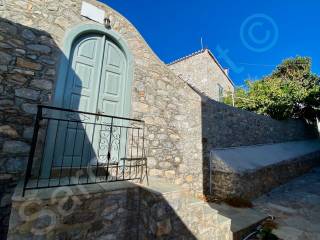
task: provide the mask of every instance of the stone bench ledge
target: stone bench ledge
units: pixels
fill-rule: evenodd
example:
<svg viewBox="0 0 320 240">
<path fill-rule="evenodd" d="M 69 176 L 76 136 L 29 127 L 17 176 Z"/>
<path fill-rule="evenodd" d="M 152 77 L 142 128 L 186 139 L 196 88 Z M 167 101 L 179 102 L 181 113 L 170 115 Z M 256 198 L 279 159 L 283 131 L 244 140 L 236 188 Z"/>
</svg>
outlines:
<svg viewBox="0 0 320 240">
<path fill-rule="evenodd" d="M 275 144 L 258 145 L 228 148 L 214 149 L 210 152 L 211 170 L 227 173 L 236 173 L 240 174 L 248 172 L 253 172 L 268 166 L 279 164 L 305 156 L 313 153 L 320 152 L 320 139 L 312 139 L 314 140 L 298 141 L 286 142 Z"/>
</svg>

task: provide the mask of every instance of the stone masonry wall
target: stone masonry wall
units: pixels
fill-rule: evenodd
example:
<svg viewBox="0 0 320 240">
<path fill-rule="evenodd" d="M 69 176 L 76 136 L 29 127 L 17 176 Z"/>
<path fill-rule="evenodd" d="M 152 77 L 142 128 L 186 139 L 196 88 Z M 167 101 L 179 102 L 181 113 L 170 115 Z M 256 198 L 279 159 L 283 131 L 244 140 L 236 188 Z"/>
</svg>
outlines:
<svg viewBox="0 0 320 240">
<path fill-rule="evenodd" d="M 48 104 L 50 101 L 56 72 L 55 65 L 58 58 L 58 50 L 50 35 L 46 32 L 33 29 L 1 19 L 0 22 L 0 59 L 1 64 L 0 81 L 0 92 L 1 90 L 0 105 L 1 116 L 0 123 L 0 145 L 2 150 L 0 153 L 0 172 L 12 173 L 16 173 L 20 174 L 24 170 L 29 152 L 33 132 L 34 116 L 37 111 L 37 104 Z"/>
<path fill-rule="evenodd" d="M 1 113 L 0 126 L 0 145 L 1 153 L 0 158 L 2 171 L 21 174 L 26 163 L 29 150 L 36 108 L 36 104 L 49 104 L 57 79 L 58 65 L 65 35 L 68 30 L 80 24 L 85 23 L 98 24 L 80 16 L 81 0 L 58 1 L 54 0 L 31 0 L 27 1 L 13 0 L 7 0 L 0 8 L 0 89 L 1 93 L 0 106 Z M 201 124 L 201 103 L 200 98 L 192 89 L 157 58 L 134 27 L 121 15 L 98 1 L 87 0 L 91 3 L 104 10 L 111 21 L 111 29 L 123 37 L 134 57 L 134 76 L 132 90 L 132 118 L 143 119 L 146 123 L 146 142 L 149 171 L 151 175 L 165 177 L 168 181 L 178 183 L 195 191 L 202 192 L 202 163 L 201 159 L 202 153 L 200 122 Z"/>
<path fill-rule="evenodd" d="M 211 98 L 218 101 L 219 99 L 219 84 L 224 90 L 224 95 L 228 92 L 234 92 L 234 87 L 230 80 L 226 75 L 224 71 L 220 68 L 211 55 L 208 49 L 204 49 L 195 54 L 191 56 L 168 65 L 169 68 L 184 80 Z"/>
<path fill-rule="evenodd" d="M 318 134 L 316 128 L 310 124 L 310 126 L 301 120 L 297 120 L 277 121 L 267 116 L 255 114 L 255 113 L 235 108 L 212 100 L 205 96 L 203 96 L 202 105 L 202 121 L 203 163 L 203 182 L 204 192 L 208 194 L 209 186 L 209 163 L 208 165 L 211 150 L 217 148 L 223 148 L 264 144 L 278 143 L 282 142 L 317 138 Z M 221 189 L 224 188 L 223 180 L 215 182 L 221 184 Z"/>
<path fill-rule="evenodd" d="M 0 175 L 0 238 L 1 240 L 5 240 L 6 238 L 9 225 L 10 212 L 11 208 L 11 198 L 14 192 L 14 190 L 16 186 L 15 182 L 16 182 L 11 175 L 6 174 L 4 175 Z"/>
<path fill-rule="evenodd" d="M 89 188 L 83 187 L 80 192 L 76 193 L 75 187 L 54 189 L 47 193 L 38 195 L 21 198 L 19 194 L 14 196 L 13 205 L 10 221 L 8 240 L 25 239 L 44 239 L 48 240 L 59 239 L 65 240 L 69 239 L 126 240 L 163 239 L 172 240 L 176 239 L 201 240 L 232 240 L 232 234 L 230 230 L 231 221 L 226 218 L 222 221 L 218 221 L 218 214 L 216 210 L 211 208 L 209 204 L 195 199 L 190 199 L 186 191 L 179 190 L 160 192 L 154 189 L 140 187 L 136 185 L 123 182 L 114 184 L 112 191 L 104 184 L 103 186 L 93 185 Z"/>
<path fill-rule="evenodd" d="M 212 171 L 212 194 L 219 199 L 224 199 L 231 196 L 232 197 L 236 196 L 247 199 L 254 199 L 270 191 L 274 188 L 287 182 L 294 178 L 306 173 L 315 167 L 320 165 L 320 152 L 315 152 L 310 154 L 276 164 L 270 165 L 254 171 L 250 171 L 242 173 L 216 171 Z"/>
<path fill-rule="evenodd" d="M 142 188 L 140 191 L 140 208 L 141 210 L 139 220 L 139 239 L 180 239 L 197 240 L 195 239 L 207 240 L 211 239 L 228 240 L 232 240 L 232 233 L 230 229 L 231 221 L 228 219 L 224 219 L 227 221 L 221 221 L 219 215 L 215 209 L 211 208 L 209 204 L 201 201 L 189 198 L 188 194 L 181 192 L 173 191 L 162 194 Z"/>
<path fill-rule="evenodd" d="M 230 147 L 245 146 L 261 144 L 277 143 L 291 141 L 315 138 L 318 136 L 315 126 L 307 124 L 301 120 L 290 120 L 278 121 L 273 119 L 268 116 L 261 115 L 251 112 L 239 109 L 205 98 L 202 103 L 203 133 L 204 141 L 209 149 Z"/>
<path fill-rule="evenodd" d="M 61 239 L 65 240 L 70 239 L 106 239 L 110 240 L 123 239 L 137 239 L 137 230 L 139 198 L 139 188 L 126 188 L 113 191 L 107 191 L 92 193 L 88 192 L 78 195 L 68 196 L 69 188 L 53 189 L 48 197 L 44 198 L 39 197 L 23 199 L 13 201 L 8 236 L 8 240 L 25 239 Z"/>
</svg>

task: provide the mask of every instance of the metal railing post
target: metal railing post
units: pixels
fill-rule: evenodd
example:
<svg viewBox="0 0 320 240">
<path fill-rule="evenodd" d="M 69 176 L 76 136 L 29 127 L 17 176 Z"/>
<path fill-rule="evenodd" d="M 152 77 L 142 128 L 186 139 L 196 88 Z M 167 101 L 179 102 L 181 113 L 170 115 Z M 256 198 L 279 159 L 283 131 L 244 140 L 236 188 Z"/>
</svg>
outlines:
<svg viewBox="0 0 320 240">
<path fill-rule="evenodd" d="M 31 176 L 31 174 L 33 163 L 34 156 L 37 143 L 38 134 L 39 128 L 39 124 L 42 118 L 42 106 L 37 105 L 37 112 L 35 125 L 33 133 L 32 142 L 27 165 L 24 179 L 22 196 L 24 197 L 27 184 Z"/>
<path fill-rule="evenodd" d="M 111 157 L 112 143 L 112 138 L 113 124 L 113 120 L 114 120 L 112 116 L 111 120 L 110 129 L 109 139 L 108 146 L 107 161 L 107 166 L 106 173 L 109 178 L 109 166 Z"/>
<path fill-rule="evenodd" d="M 209 175 L 210 173 L 209 178 L 209 192 L 211 196 L 212 194 L 212 171 L 213 173 L 212 168 L 212 161 L 211 163 L 212 159 L 212 151 L 210 151 L 209 160 Z"/>
</svg>

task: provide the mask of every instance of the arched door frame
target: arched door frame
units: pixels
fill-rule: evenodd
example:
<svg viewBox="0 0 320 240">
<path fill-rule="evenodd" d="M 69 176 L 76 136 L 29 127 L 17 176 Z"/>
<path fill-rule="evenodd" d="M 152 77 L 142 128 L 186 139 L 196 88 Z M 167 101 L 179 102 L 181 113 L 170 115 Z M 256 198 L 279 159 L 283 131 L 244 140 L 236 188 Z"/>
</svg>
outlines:
<svg viewBox="0 0 320 240">
<path fill-rule="evenodd" d="M 76 39 L 82 35 L 92 33 L 97 33 L 105 35 L 107 39 L 109 39 L 117 45 L 123 52 L 125 56 L 127 65 L 125 76 L 127 82 L 125 92 L 124 108 L 123 117 L 129 117 L 131 110 L 131 98 L 133 75 L 133 56 L 126 43 L 124 39 L 117 33 L 111 29 L 106 29 L 103 25 L 91 24 L 82 24 L 73 28 L 65 34 L 62 55 L 60 59 L 58 75 L 55 88 L 53 95 L 53 105 L 57 107 L 63 107 L 63 96 L 65 89 L 68 71 L 69 66 L 70 62 L 69 60 L 73 44 Z"/>
</svg>

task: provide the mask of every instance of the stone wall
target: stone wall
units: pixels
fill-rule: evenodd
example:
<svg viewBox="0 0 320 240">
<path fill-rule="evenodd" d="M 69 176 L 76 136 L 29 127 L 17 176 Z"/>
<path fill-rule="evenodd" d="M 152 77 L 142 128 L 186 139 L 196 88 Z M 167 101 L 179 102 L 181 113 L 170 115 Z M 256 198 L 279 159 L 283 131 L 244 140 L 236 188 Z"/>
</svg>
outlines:
<svg viewBox="0 0 320 240">
<path fill-rule="evenodd" d="M 75 189 L 76 187 L 60 189 L 55 189 L 50 191 L 42 190 L 35 195 L 21 198 L 19 192 L 13 199 L 13 208 L 10 219 L 10 226 L 8 240 L 23 239 L 89 239 L 106 239 L 110 240 L 133 239 L 203 239 L 232 240 L 232 234 L 230 230 L 231 220 L 218 221 L 217 211 L 213 209 L 206 203 L 190 198 L 186 192 L 178 189 L 161 192 L 153 188 L 143 188 L 133 184 L 123 182 L 110 184 L 93 185 L 89 187 L 81 187 L 80 191 Z"/>
<path fill-rule="evenodd" d="M 0 69 L 0 89 L 1 93 L 0 106 L 1 113 L 0 126 L 1 171 L 9 173 L 15 172 L 21 174 L 25 165 L 30 147 L 30 141 L 36 108 L 36 104 L 50 104 L 57 78 L 58 65 L 62 52 L 63 40 L 68 30 L 80 24 L 87 23 L 98 24 L 84 17 L 80 16 L 81 0 L 56 1 L 52 0 L 41 1 L 37 0 L 23 1 L 12 0 L 4 2 L 0 9 L 0 52 L 1 56 Z M 121 15 L 107 6 L 94 0 L 87 0 L 91 3 L 104 10 L 111 21 L 111 29 L 121 35 L 126 42 L 134 57 L 134 76 L 132 90 L 132 118 L 143 119 L 146 123 L 146 144 L 150 174 L 167 178 L 171 182 L 176 182 L 201 193 L 202 185 L 202 163 L 201 159 L 202 153 L 200 122 L 201 124 L 201 104 L 200 97 L 182 80 L 157 58 L 134 27 Z"/>
<path fill-rule="evenodd" d="M 217 219 L 220 217 L 216 210 L 210 207 L 208 203 L 202 202 L 198 200 L 192 199 L 186 193 L 175 191 L 159 194 L 159 192 L 150 191 L 149 189 L 141 189 L 140 195 L 141 197 L 141 210 L 139 223 L 140 229 L 139 239 L 200 239 L 207 240 L 211 239 L 232 240 L 232 234 L 230 230 L 230 219 L 224 222 Z"/>
<path fill-rule="evenodd" d="M 251 112 L 239 109 L 205 98 L 204 97 L 202 105 L 203 140 L 207 149 L 243 146 L 262 144 L 276 143 L 299 140 L 315 138 L 318 136 L 315 126 L 311 125 L 307 125 L 303 120 L 292 120 L 278 121 L 273 119 L 268 116 L 261 115 Z"/>
<path fill-rule="evenodd" d="M 81 194 L 75 194 L 68 196 L 70 188 L 54 189 L 47 196 L 14 200 L 12 207 L 8 236 L 8 240 L 23 239 L 96 239 L 137 239 L 137 235 L 138 207 L 139 203 L 138 194 L 138 188 L 129 187 L 115 190 L 116 191 L 92 192 L 85 191 Z"/>
<path fill-rule="evenodd" d="M 6 239 L 9 222 L 10 213 L 11 205 L 11 198 L 14 192 L 14 188 L 16 187 L 15 180 L 11 175 L 0 175 L 0 238 L 1 240 L 5 240 Z"/>
<path fill-rule="evenodd" d="M 199 93 L 202 97 L 202 131 L 203 153 L 203 191 L 208 194 L 209 190 L 209 161 L 210 151 L 217 148 L 223 148 L 254 145 L 275 143 L 316 138 L 319 136 L 315 127 L 311 125 L 310 126 L 301 120 L 296 120 L 278 121 L 266 116 L 235 108 L 212 100 L 200 93 Z"/>
<path fill-rule="evenodd" d="M 212 171 L 212 195 L 219 199 L 224 199 L 230 197 L 239 197 L 247 199 L 254 199 L 270 191 L 274 188 L 287 182 L 292 179 L 301 175 L 309 171 L 313 168 L 320 165 L 320 151 L 306 155 L 297 157 L 297 158 L 264 167 L 254 171 L 249 171 L 241 173 L 233 172 Z"/>
<path fill-rule="evenodd" d="M 230 79 L 221 67 L 212 54 L 208 49 L 205 49 L 184 58 L 168 65 L 170 69 L 174 72 L 184 80 L 199 90 L 204 93 L 212 99 L 219 101 L 219 84 L 224 90 L 224 94 L 230 92 L 234 92 L 234 88 L 233 84 Z"/>
<path fill-rule="evenodd" d="M 29 152 L 31 139 L 33 134 L 34 116 L 37 110 L 37 104 L 49 104 L 56 72 L 55 65 L 58 58 L 59 51 L 48 33 L 23 26 L 23 25 L 13 23 L 4 19 L 0 19 L 0 57 L 1 55 L 0 88 L 1 93 L 0 102 L 0 109 L 1 113 L 0 126 L 0 149 L 2 150 L 0 154 L 0 172 L 20 174 L 24 170 Z"/>
</svg>

